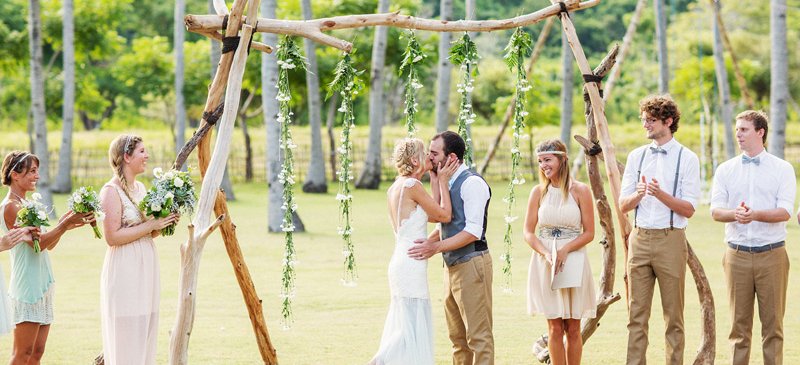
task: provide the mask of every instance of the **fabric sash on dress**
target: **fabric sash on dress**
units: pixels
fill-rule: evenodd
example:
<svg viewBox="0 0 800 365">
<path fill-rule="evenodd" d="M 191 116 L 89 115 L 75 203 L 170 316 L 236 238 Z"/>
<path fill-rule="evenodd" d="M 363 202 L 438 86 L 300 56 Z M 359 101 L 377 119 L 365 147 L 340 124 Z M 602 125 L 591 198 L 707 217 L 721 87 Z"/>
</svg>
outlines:
<svg viewBox="0 0 800 365">
<path fill-rule="evenodd" d="M 565 239 L 574 239 L 578 237 L 581 233 L 581 231 L 572 227 L 566 227 L 549 226 L 545 227 L 541 227 L 539 231 L 539 236 L 544 238 Z"/>
</svg>

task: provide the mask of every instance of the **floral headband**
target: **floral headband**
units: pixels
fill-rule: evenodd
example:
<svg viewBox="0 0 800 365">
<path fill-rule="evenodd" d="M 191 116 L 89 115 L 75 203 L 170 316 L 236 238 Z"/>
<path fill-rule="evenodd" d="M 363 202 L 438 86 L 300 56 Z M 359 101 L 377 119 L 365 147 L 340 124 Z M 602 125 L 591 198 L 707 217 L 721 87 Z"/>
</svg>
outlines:
<svg viewBox="0 0 800 365">
<path fill-rule="evenodd" d="M 538 156 L 544 155 L 545 154 L 564 155 L 565 155 L 565 152 L 561 151 L 539 151 L 535 154 Z"/>
</svg>

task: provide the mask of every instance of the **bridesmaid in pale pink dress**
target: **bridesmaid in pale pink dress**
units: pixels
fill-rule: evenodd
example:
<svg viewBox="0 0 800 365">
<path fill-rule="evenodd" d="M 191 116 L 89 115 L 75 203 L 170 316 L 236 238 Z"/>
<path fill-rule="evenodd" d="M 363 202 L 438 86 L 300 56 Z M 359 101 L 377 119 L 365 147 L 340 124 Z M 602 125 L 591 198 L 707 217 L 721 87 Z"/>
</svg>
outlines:
<svg viewBox="0 0 800 365">
<path fill-rule="evenodd" d="M 153 239 L 161 230 L 180 218 L 174 214 L 162 219 L 147 219 L 137 206 L 146 193 L 144 185 L 136 180 L 136 176 L 145 171 L 148 155 L 140 137 L 129 135 L 121 135 L 112 142 L 109 151 L 109 160 L 115 176 L 103 186 L 100 196 L 102 208 L 106 215 L 103 225 L 108 246 L 101 275 L 101 313 L 104 360 L 107 365 L 134 364 L 155 364 L 160 293 L 159 264 Z"/>
</svg>

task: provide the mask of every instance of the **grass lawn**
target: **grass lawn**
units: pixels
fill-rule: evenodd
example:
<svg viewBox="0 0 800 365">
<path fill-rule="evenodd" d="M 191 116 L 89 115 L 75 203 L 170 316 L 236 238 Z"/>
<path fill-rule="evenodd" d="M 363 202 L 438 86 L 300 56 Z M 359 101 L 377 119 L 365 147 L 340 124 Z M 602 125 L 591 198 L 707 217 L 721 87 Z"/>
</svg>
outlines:
<svg viewBox="0 0 800 365">
<path fill-rule="evenodd" d="M 268 234 L 265 223 L 267 200 L 264 185 L 236 185 L 237 201 L 230 204 L 242 248 L 263 304 L 268 327 L 281 364 L 362 364 L 367 362 L 377 349 L 389 300 L 386 269 L 392 251 L 393 237 L 386 212 L 384 191 L 356 191 L 354 201 L 356 258 L 360 278 L 357 287 L 343 287 L 339 281 L 342 275 L 342 242 L 336 232 L 337 214 L 334 185 L 328 195 L 298 194 L 299 211 L 309 232 L 295 235 L 299 261 L 297 267 L 297 293 L 294 304 L 295 321 L 291 330 L 281 330 L 279 294 L 283 235 Z M 105 251 L 105 242 L 93 239 L 90 228 L 68 232 L 51 255 L 56 278 L 55 322 L 51 330 L 44 362 L 52 364 L 86 364 L 101 350 L 99 303 L 99 277 Z M 246 310 L 220 237 L 217 233 L 206 244 L 200 270 L 196 316 L 190 344 L 190 362 L 197 364 L 255 364 L 260 359 Z M 547 330 L 543 318 L 531 318 L 526 313 L 525 287 L 530 250 L 521 238 L 521 224 L 530 183 L 520 189 L 522 200 L 517 208 L 520 219 L 515 222 L 513 293 L 504 293 L 500 259 L 502 249 L 505 183 L 495 183 L 487 237 L 494 257 L 494 329 L 497 364 L 535 363 L 530 351 L 532 342 Z M 723 225 L 712 221 L 706 206 L 690 222 L 688 236 L 708 275 L 716 302 L 717 362 L 728 363 L 730 357 L 727 342 L 729 311 L 721 262 L 723 251 Z M 161 268 L 162 299 L 157 363 L 167 363 L 169 335 L 175 317 L 179 263 L 178 245 L 186 239 L 186 229 L 179 229 L 173 237 L 157 239 Z M 627 336 L 625 303 L 617 301 L 601 319 L 601 326 L 584 348 L 584 364 L 618 364 L 624 361 Z M 430 260 L 429 275 L 436 342 L 437 364 L 449 364 L 449 345 L 443 313 L 443 271 L 440 257 Z M 800 364 L 800 288 L 790 285 L 785 323 L 785 364 Z M 699 304 L 691 277 L 687 272 L 686 307 L 686 363 L 691 363 L 699 344 Z M 650 325 L 649 362 L 664 363 L 663 325 L 659 297 L 656 293 Z M 800 274 L 800 254 L 794 247 L 800 240 L 800 228 L 794 218 L 790 224 L 788 242 L 793 278 Z M 760 322 L 755 319 L 752 358 L 753 363 L 761 363 Z M 589 248 L 595 279 L 601 270 L 601 248 L 594 242 Z M 8 335 L 0 337 L 0 362 L 8 358 L 12 337 Z M 616 290 L 622 292 L 622 251 L 619 247 Z M 8 280 L 8 253 L 2 252 L 0 262 Z M 57 196 L 56 205 L 63 213 L 66 196 Z"/>
</svg>

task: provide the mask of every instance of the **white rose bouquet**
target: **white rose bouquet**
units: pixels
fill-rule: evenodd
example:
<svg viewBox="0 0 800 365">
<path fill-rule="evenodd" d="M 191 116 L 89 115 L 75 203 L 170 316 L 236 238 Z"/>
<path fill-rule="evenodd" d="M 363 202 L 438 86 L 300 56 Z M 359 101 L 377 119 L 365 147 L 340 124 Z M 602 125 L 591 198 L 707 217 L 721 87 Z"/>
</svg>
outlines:
<svg viewBox="0 0 800 365">
<path fill-rule="evenodd" d="M 38 193 L 33 193 L 30 200 L 25 199 L 21 200 L 22 208 L 18 211 L 15 223 L 16 227 L 35 227 L 48 226 L 50 225 L 44 204 L 40 202 L 42 196 Z M 34 246 L 34 250 L 37 254 L 41 251 L 38 237 L 34 237 L 33 242 Z"/>
<path fill-rule="evenodd" d="M 81 187 L 71 194 L 67 201 L 68 209 L 76 213 L 95 213 L 98 219 L 102 220 L 105 216 L 100 206 L 99 197 L 93 187 L 89 186 L 87 187 Z M 97 225 L 97 221 L 91 222 L 91 225 L 96 238 L 101 239 L 102 235 Z"/>
<path fill-rule="evenodd" d="M 155 168 L 153 171 L 155 177 L 153 181 L 153 185 L 148 191 L 143 199 L 140 203 L 140 209 L 148 215 L 158 218 L 167 217 L 169 214 L 182 212 L 191 214 L 194 210 L 197 199 L 193 182 L 188 172 L 173 170 L 165 172 L 160 168 Z M 174 234 L 176 224 L 173 224 L 161 230 L 161 234 L 165 236 L 169 236 Z"/>
</svg>

